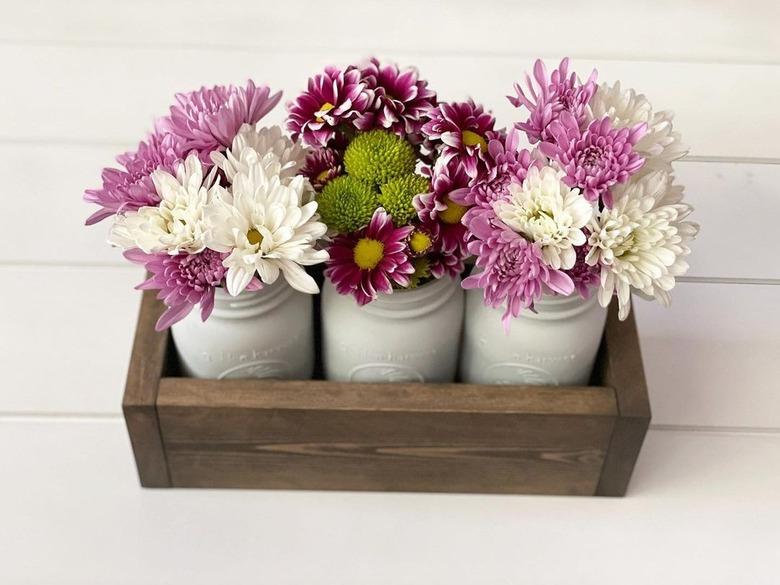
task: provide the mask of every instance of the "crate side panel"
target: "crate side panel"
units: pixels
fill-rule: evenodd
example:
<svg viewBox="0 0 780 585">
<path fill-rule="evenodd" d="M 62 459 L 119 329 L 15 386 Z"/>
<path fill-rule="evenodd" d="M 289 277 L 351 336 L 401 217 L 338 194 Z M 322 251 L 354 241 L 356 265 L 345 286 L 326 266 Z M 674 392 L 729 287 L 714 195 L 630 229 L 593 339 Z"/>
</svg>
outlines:
<svg viewBox="0 0 780 585">
<path fill-rule="evenodd" d="M 156 332 L 153 328 L 163 309 L 162 303 L 156 300 L 154 291 L 147 291 L 143 294 L 122 405 L 125 421 L 131 442 L 141 485 L 145 487 L 170 487 L 170 481 L 156 405 L 160 380 L 169 356 L 168 332 Z"/>
<path fill-rule="evenodd" d="M 651 412 L 638 335 L 633 311 L 623 323 L 618 319 L 616 302 L 610 306 L 602 353 L 599 363 L 601 381 L 614 389 L 618 410 L 618 417 L 605 461 L 596 495 L 611 496 L 621 496 L 625 495 L 651 419 Z"/>
</svg>

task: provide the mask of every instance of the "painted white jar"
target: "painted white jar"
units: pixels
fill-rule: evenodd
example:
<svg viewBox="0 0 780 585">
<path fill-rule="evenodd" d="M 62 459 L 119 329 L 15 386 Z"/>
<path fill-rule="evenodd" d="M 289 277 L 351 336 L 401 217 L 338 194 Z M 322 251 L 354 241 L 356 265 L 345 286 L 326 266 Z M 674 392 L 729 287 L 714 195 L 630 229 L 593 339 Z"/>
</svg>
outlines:
<svg viewBox="0 0 780 585">
<path fill-rule="evenodd" d="M 525 309 L 513 320 L 508 334 L 504 331 L 501 320 L 505 308 L 491 308 L 484 305 L 480 288 L 466 293 L 466 312 L 460 368 L 460 377 L 463 382 L 486 384 L 585 385 L 589 382 L 604 330 L 607 311 L 599 305 L 595 294 L 586 300 L 576 294 L 568 296 L 545 295 L 535 303 L 536 313 Z"/>
<path fill-rule="evenodd" d="M 362 382 L 451 382 L 455 379 L 463 318 L 464 296 L 459 280 L 443 278 L 425 284 L 415 289 L 395 290 L 390 295 L 381 295 L 371 303 L 360 307 L 352 296 L 340 295 L 329 280 L 324 283 L 322 295 L 322 334 L 323 362 L 326 378 L 330 380 Z"/>
<path fill-rule="evenodd" d="M 241 378 L 310 379 L 313 373 L 314 355 L 312 296 L 293 289 L 280 277 L 275 283 L 257 291 L 246 291 L 233 297 L 220 287 L 216 290 L 214 311 L 205 322 L 201 321 L 199 311 L 193 310 L 186 318 L 172 326 L 172 333 L 184 374 L 191 377 L 216 379 Z"/>
</svg>

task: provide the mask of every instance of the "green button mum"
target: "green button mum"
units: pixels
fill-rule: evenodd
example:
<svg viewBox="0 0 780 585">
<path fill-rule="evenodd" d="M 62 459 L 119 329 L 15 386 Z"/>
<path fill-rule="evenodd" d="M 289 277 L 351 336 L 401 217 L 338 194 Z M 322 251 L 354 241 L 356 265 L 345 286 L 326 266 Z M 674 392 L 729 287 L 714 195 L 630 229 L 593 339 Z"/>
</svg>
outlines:
<svg viewBox="0 0 780 585">
<path fill-rule="evenodd" d="M 394 179 L 414 173 L 416 158 L 414 150 L 410 143 L 395 134 L 381 130 L 373 130 L 359 135 L 351 141 L 346 150 L 344 157 L 344 162 L 347 173 L 354 177 L 370 182 L 375 185 L 382 185 Z"/>
<path fill-rule="evenodd" d="M 368 224 L 374 212 L 379 205 L 377 194 L 371 183 L 351 176 L 342 176 L 334 179 L 325 186 L 318 198 L 318 209 L 322 220 L 330 229 L 342 234 L 352 232 Z"/>
<path fill-rule="evenodd" d="M 380 188 L 379 202 L 392 217 L 395 225 L 400 226 L 407 224 L 418 215 L 413 204 L 414 197 L 418 194 L 430 192 L 430 184 L 427 178 L 412 174 L 401 177 L 384 184 Z"/>
</svg>

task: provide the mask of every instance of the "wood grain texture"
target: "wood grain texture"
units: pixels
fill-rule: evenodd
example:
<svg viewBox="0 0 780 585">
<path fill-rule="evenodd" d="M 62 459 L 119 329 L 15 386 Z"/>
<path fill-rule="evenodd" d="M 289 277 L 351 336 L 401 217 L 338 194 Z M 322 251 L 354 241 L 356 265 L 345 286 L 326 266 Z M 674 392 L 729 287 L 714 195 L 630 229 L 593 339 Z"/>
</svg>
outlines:
<svg viewBox="0 0 780 585">
<path fill-rule="evenodd" d="M 158 406 L 173 486 L 302 489 L 524 493 L 593 495 L 617 410 L 613 390 L 606 388 L 581 388 L 485 387 L 456 384 L 428 385 L 355 384 L 320 381 L 218 381 L 162 378 Z"/>
<path fill-rule="evenodd" d="M 244 408 L 158 407 L 173 487 L 208 487 L 510 493 L 531 493 L 587 495 L 594 494 L 614 422 L 614 416 L 533 415 L 518 413 L 403 410 L 402 405 L 393 410 L 248 409 Z"/>
<path fill-rule="evenodd" d="M 323 380 L 194 380 L 187 378 L 166 377 L 161 380 L 158 401 L 158 407 L 233 408 L 267 410 L 372 411 L 496 413 L 579 415 L 600 415 L 613 416 L 618 413 L 612 388 L 596 387 L 484 386 L 469 384 L 430 384 L 408 383 L 404 384 L 331 382 Z"/>
<path fill-rule="evenodd" d="M 162 438 L 157 413 L 156 405 L 159 381 L 164 370 L 168 348 L 168 334 L 155 332 L 154 325 L 162 311 L 162 304 L 155 299 L 156 291 L 146 291 L 143 295 L 122 405 L 126 423 L 131 441 L 141 484 L 145 487 L 170 487 L 170 481 Z"/>
<path fill-rule="evenodd" d="M 650 405 L 633 311 L 625 322 L 621 323 L 617 315 L 617 305 L 614 301 L 610 306 L 602 351 L 598 365 L 602 383 L 615 389 L 619 413 L 598 487 L 597 494 L 607 496 L 621 496 L 625 493 L 651 419 Z"/>
</svg>

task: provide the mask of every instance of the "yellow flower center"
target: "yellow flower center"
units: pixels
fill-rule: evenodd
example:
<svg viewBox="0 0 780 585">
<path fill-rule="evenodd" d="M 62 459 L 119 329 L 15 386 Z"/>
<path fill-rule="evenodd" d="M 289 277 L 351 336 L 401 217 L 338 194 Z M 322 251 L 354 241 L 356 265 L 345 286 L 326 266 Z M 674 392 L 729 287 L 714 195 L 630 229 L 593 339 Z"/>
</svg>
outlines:
<svg viewBox="0 0 780 585">
<path fill-rule="evenodd" d="M 247 239 L 251 245 L 257 245 L 261 243 L 263 239 L 262 235 L 257 229 L 253 228 L 248 231 L 246 235 Z"/>
<path fill-rule="evenodd" d="M 319 111 L 315 113 L 315 118 L 318 123 L 321 123 L 325 120 L 321 116 L 325 114 L 331 110 L 336 106 L 329 102 L 325 102 L 327 103 L 323 104 Z"/>
<path fill-rule="evenodd" d="M 325 169 L 320 173 L 316 176 L 316 181 L 320 183 L 321 183 L 325 182 L 328 178 L 330 171 L 329 169 Z"/>
<path fill-rule="evenodd" d="M 412 251 L 416 254 L 420 254 L 426 252 L 431 247 L 432 243 L 431 238 L 426 233 L 418 231 L 414 231 L 410 238 L 409 245 Z"/>
<path fill-rule="evenodd" d="M 484 153 L 487 149 L 487 143 L 484 137 L 472 131 L 468 130 L 464 130 L 462 133 L 462 140 L 464 145 L 473 147 L 474 146 L 479 146 L 480 151 Z"/>
<path fill-rule="evenodd" d="M 383 258 L 384 244 L 380 241 L 368 238 L 362 238 L 357 243 L 353 252 L 353 257 L 356 264 L 363 270 L 372 270 L 378 265 Z"/>
<path fill-rule="evenodd" d="M 439 212 L 438 214 L 442 221 L 447 224 L 455 224 L 459 223 L 461 219 L 466 212 L 467 208 L 452 201 L 448 197 L 444 199 L 447 206 L 445 210 Z"/>
</svg>

